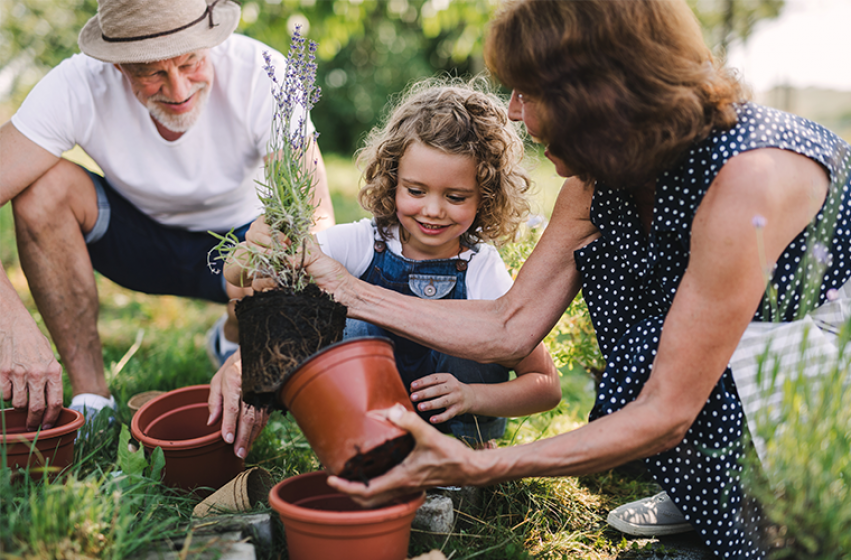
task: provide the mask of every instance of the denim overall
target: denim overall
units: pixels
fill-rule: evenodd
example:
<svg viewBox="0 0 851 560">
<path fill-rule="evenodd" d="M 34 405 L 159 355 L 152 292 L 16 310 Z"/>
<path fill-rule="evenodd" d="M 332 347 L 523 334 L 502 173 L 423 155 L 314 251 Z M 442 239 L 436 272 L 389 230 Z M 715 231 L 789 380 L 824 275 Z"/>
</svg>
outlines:
<svg viewBox="0 0 851 560">
<path fill-rule="evenodd" d="M 467 299 L 465 279 L 468 261 L 460 259 L 412 260 L 393 254 L 382 240 L 376 240 L 374 246 L 374 258 L 360 280 L 407 295 L 428 299 Z M 394 341 L 396 364 L 405 387 L 410 392 L 410 385 L 415 380 L 433 373 L 452 373 L 461 383 L 501 383 L 509 380 L 509 368 L 496 364 L 484 364 L 443 354 L 366 322 L 348 318 L 344 338 L 363 336 L 384 336 Z M 505 433 L 506 419 L 464 413 L 436 426 L 441 432 L 450 433 L 472 445 L 501 437 Z M 419 413 L 427 421 L 433 415 L 441 413 L 443 408 Z"/>
</svg>

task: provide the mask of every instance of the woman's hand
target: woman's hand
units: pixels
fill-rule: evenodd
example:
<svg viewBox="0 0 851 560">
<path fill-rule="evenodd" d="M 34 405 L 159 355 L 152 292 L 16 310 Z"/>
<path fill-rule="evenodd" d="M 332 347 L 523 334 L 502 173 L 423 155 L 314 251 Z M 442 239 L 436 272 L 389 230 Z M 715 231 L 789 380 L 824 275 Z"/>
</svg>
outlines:
<svg viewBox="0 0 851 560">
<path fill-rule="evenodd" d="M 347 480 L 334 476 L 328 478 L 329 486 L 347 494 L 363 506 L 372 507 L 385 503 L 397 497 L 421 491 L 438 485 L 467 485 L 472 482 L 481 483 L 481 479 L 469 473 L 472 459 L 477 452 L 455 439 L 442 434 L 426 423 L 415 413 L 399 404 L 389 409 L 371 412 L 412 433 L 416 443 L 414 449 L 403 462 L 382 476 L 372 479 L 366 484 Z"/>
<path fill-rule="evenodd" d="M 430 422 L 435 424 L 444 422 L 459 415 L 475 410 L 476 404 L 476 391 L 469 385 L 461 382 L 453 375 L 449 373 L 435 373 L 413 381 L 411 385 L 411 398 L 417 409 L 424 412 L 444 408 L 444 412 L 430 417 Z"/>
<path fill-rule="evenodd" d="M 212 378 L 208 406 L 210 414 L 206 425 L 213 425 L 221 416 L 222 420 L 221 434 L 226 443 L 234 443 L 234 453 L 239 457 L 244 459 L 256 438 L 265 426 L 269 417 L 268 412 L 249 405 L 242 401 L 241 392 L 241 355 L 239 350 L 230 356 Z"/>
</svg>

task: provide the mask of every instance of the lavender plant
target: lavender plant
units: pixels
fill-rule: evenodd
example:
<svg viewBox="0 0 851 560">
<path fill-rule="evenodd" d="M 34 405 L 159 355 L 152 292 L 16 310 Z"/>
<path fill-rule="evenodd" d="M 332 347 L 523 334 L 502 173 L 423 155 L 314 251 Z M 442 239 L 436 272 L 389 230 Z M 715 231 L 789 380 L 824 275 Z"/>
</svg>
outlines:
<svg viewBox="0 0 851 560">
<path fill-rule="evenodd" d="M 271 81 L 271 89 L 276 103 L 271 125 L 271 133 L 265 167 L 265 181 L 257 184 L 257 192 L 264 208 L 265 220 L 273 232 L 281 233 L 272 237 L 272 246 L 265 248 L 241 246 L 240 256 L 233 260 L 251 273 L 260 276 L 273 278 L 280 288 L 297 292 L 303 290 L 309 283 L 309 274 L 301 267 L 295 267 L 291 264 L 301 251 L 313 225 L 316 206 L 313 201 L 316 184 L 317 161 L 311 158 L 312 149 L 319 133 L 308 134 L 308 114 L 319 99 L 321 91 L 315 84 L 317 66 L 315 61 L 316 43 L 305 39 L 296 26 L 286 58 L 287 63 L 284 77 L 279 81 L 269 53 L 264 51 L 264 69 Z M 217 236 L 221 242 L 214 249 L 223 260 L 232 255 L 240 243 L 232 232 L 225 236 Z"/>
<path fill-rule="evenodd" d="M 760 502 L 764 519 L 776 526 L 764 536 L 771 558 L 809 558 L 813 560 L 836 560 L 848 558 L 851 542 L 851 409 L 851 324 L 841 320 L 843 307 L 847 309 L 847 296 L 841 289 L 826 290 L 821 313 L 795 325 L 786 323 L 777 345 L 769 338 L 759 358 L 755 381 L 760 406 L 749 420 L 750 437 L 759 453 L 751 452 L 744 459 L 743 481 L 749 495 Z M 823 209 L 824 219 L 815 227 L 811 227 L 807 250 L 790 285 L 801 294 L 796 320 L 803 319 L 817 307 L 826 272 L 834 263 L 831 242 L 841 202 L 841 195 L 851 176 L 851 154 L 844 150 L 838 160 L 844 163 L 834 177 Z M 763 316 L 774 321 L 783 321 L 792 299 L 788 294 L 779 294 L 777 285 L 772 282 L 773 265 L 766 262 L 763 244 L 763 230 L 767 222 L 761 215 L 753 219 L 767 286 Z"/>
</svg>

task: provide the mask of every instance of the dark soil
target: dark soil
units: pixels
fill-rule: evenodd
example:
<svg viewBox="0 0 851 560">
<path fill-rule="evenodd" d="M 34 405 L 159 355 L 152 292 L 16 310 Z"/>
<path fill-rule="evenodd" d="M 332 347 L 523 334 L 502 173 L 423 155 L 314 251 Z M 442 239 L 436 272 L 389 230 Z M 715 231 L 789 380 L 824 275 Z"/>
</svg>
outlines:
<svg viewBox="0 0 851 560">
<path fill-rule="evenodd" d="M 242 358 L 242 388 L 244 401 L 255 406 L 267 408 L 279 407 L 276 396 L 278 390 L 290 375 L 308 358 L 323 348 L 341 340 L 346 320 L 346 307 L 334 301 L 312 283 L 303 291 L 295 294 L 284 290 L 271 290 L 246 297 L 236 304 L 235 310 L 239 324 L 241 354 Z"/>
<path fill-rule="evenodd" d="M 413 449 L 415 442 L 411 434 L 406 434 L 395 439 L 387 441 L 383 444 L 370 450 L 365 453 L 359 452 L 347 461 L 342 471 L 337 476 L 350 480 L 362 482 L 368 486 L 369 480 L 385 473 L 395 466 L 402 462 Z"/>
</svg>

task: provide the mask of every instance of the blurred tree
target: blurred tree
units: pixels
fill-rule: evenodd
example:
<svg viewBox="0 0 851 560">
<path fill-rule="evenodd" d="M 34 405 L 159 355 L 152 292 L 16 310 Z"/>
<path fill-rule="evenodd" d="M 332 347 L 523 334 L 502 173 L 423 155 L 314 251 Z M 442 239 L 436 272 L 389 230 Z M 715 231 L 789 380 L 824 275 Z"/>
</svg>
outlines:
<svg viewBox="0 0 851 560">
<path fill-rule="evenodd" d="M 436 74 L 470 75 L 482 71 L 481 52 L 482 33 L 490 16 L 500 3 L 496 0 L 470 0 L 451 2 L 447 0 L 327 0 L 323 1 L 285 0 L 271 4 L 268 0 L 243 4 L 243 20 L 240 31 L 278 49 L 287 47 L 290 34 L 295 25 L 303 25 L 303 33 L 319 44 L 318 55 L 320 59 L 318 81 L 323 89 L 322 98 L 313 113 L 314 124 L 321 133 L 320 144 L 323 150 L 350 154 L 357 148 L 364 134 L 381 119 L 387 100 L 415 80 Z"/>
<path fill-rule="evenodd" d="M 717 55 L 724 56 L 731 41 L 738 39 L 745 42 L 750 37 L 757 21 L 777 17 L 785 4 L 785 0 L 687 0 L 700 21 L 707 43 L 714 47 Z"/>
<path fill-rule="evenodd" d="M 85 23 L 97 10 L 97 0 L 0 0 L 0 99 L 6 94 L 17 103 L 45 73 L 64 59 L 79 51 L 77 44 L 77 35 Z"/>
<path fill-rule="evenodd" d="M 291 30 L 299 23 L 305 35 L 319 44 L 319 81 L 324 93 L 312 116 L 321 133 L 320 144 L 325 151 L 349 155 L 357 148 L 365 132 L 378 123 L 389 98 L 417 79 L 442 73 L 464 76 L 484 71 L 481 53 L 486 24 L 502 0 L 248 0 L 243 3 L 239 31 L 280 50 L 288 48 Z M 0 0 L 0 98 L 9 97 L 16 104 L 44 73 L 63 59 L 78 51 L 76 37 L 84 22 L 96 12 L 97 0 Z M 724 47 L 734 38 L 747 38 L 757 20 L 777 16 L 785 0 L 687 0 L 700 19 L 708 44 Z"/>
</svg>

